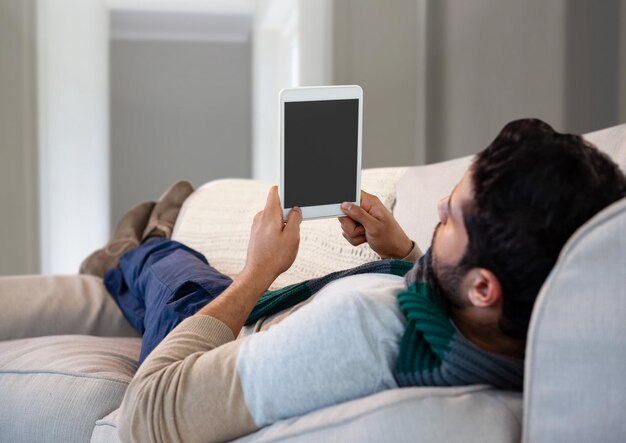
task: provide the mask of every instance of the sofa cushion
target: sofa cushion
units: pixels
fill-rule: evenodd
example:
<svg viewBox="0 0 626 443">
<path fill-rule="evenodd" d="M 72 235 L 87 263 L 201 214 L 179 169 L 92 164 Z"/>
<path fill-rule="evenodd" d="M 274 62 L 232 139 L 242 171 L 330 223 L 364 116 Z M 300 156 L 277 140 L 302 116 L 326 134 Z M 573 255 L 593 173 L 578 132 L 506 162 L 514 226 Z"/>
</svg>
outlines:
<svg viewBox="0 0 626 443">
<path fill-rule="evenodd" d="M 118 422 L 118 416 L 120 412 L 119 408 L 113 411 L 106 416 L 96 422 L 91 438 L 90 443 L 121 443 L 117 428 Z"/>
<path fill-rule="evenodd" d="M 355 400 L 297 417 L 281 421 L 235 441 L 243 443 L 279 442 L 375 442 L 388 441 L 393 442 L 430 443 L 479 441 L 485 443 L 519 443 L 521 433 L 522 405 L 521 394 L 495 390 L 486 386 L 470 386 L 450 388 L 407 388 L 384 391 L 375 395 Z M 120 443 L 117 433 L 118 410 L 97 422 L 91 443 Z"/>
<path fill-rule="evenodd" d="M 472 157 L 468 156 L 459 159 L 428 165 L 409 168 L 404 176 L 398 181 L 396 191 L 396 201 L 394 207 L 394 216 L 410 238 L 414 240 L 424 252 L 430 246 L 433 231 L 438 221 L 437 202 L 443 197 L 448 195 L 470 165 Z"/>
<path fill-rule="evenodd" d="M 244 266 L 253 216 L 264 207 L 268 190 L 271 184 L 258 181 L 229 179 L 213 181 L 204 185 L 187 199 L 178 218 L 172 238 L 185 244 L 203 253 L 209 262 L 220 271 L 232 277 L 236 276 Z M 301 226 L 301 241 L 298 256 L 291 268 L 274 282 L 272 289 L 362 264 L 379 258 L 367 244 L 355 248 L 342 237 L 339 221 L 335 218 L 306 221 Z M 377 196 L 390 209 L 394 201 L 396 184 L 407 168 L 380 168 L 364 170 L 362 174 L 362 189 Z"/>
<path fill-rule="evenodd" d="M 626 124 L 620 125 L 605 129 L 590 133 L 584 135 L 584 138 L 598 147 L 598 148 L 606 153 L 621 167 L 622 171 L 626 172 Z"/>
<path fill-rule="evenodd" d="M 44 442 L 57 441 L 61 442 L 88 441 L 97 420 L 115 410 L 120 404 L 127 386 L 135 372 L 141 341 L 137 338 L 109 338 L 75 335 L 65 335 L 13 340 L 0 342 L 0 442 Z"/>
<path fill-rule="evenodd" d="M 20 276 L 0 276 L 0 340 L 10 340 L 41 336 L 73 334 L 119 337 L 137 337 L 138 333 L 133 329 L 123 315 L 119 307 L 104 287 L 102 278 L 91 275 L 20 275 Z"/>
</svg>

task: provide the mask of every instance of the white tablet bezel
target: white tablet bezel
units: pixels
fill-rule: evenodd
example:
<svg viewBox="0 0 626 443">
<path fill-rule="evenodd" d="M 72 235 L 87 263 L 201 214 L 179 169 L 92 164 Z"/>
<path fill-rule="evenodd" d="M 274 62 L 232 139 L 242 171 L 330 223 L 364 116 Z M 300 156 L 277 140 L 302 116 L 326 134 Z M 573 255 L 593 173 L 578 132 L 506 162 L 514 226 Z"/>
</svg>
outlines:
<svg viewBox="0 0 626 443">
<path fill-rule="evenodd" d="M 340 86 L 306 87 L 288 88 L 281 90 L 279 95 L 280 105 L 280 184 L 279 191 L 284 220 L 286 220 L 291 208 L 286 208 L 284 204 L 284 147 L 284 111 L 286 102 L 335 100 L 346 99 L 358 99 L 358 126 L 356 174 L 356 199 L 353 203 L 360 205 L 361 158 L 362 146 L 363 91 L 359 85 L 342 85 Z M 341 209 L 341 202 L 334 204 L 301 207 L 303 218 L 307 220 L 343 216 L 345 215 Z"/>
</svg>

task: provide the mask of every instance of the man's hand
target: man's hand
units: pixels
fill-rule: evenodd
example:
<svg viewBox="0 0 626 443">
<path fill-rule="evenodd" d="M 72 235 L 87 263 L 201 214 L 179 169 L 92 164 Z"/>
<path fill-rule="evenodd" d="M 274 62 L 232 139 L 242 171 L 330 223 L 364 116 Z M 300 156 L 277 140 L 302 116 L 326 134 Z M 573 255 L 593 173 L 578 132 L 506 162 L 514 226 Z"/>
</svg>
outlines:
<svg viewBox="0 0 626 443">
<path fill-rule="evenodd" d="M 361 206 L 350 203 L 342 203 L 342 210 L 347 216 L 339 218 L 342 228 L 344 238 L 354 246 L 367 242 L 374 251 L 382 258 L 404 258 L 410 253 L 413 247 L 413 243 L 402 229 L 391 213 L 376 196 L 361 191 Z"/>
<path fill-rule="evenodd" d="M 300 226 L 302 219 L 302 214 L 300 208 L 294 208 L 290 211 L 286 224 L 284 221 L 277 186 L 273 186 L 270 190 L 264 210 L 255 215 L 248 249 L 245 270 L 252 272 L 257 275 L 262 275 L 272 279 L 272 281 L 289 268 L 295 260 L 298 250 L 300 238 Z"/>
</svg>

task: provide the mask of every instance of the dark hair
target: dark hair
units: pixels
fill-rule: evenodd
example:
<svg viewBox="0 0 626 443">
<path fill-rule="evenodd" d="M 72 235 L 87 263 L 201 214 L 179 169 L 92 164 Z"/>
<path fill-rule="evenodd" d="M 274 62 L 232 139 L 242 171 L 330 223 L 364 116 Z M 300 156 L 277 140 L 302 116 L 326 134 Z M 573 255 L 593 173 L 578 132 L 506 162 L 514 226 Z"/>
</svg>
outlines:
<svg viewBox="0 0 626 443">
<path fill-rule="evenodd" d="M 535 119 L 522 119 L 507 124 L 489 146 L 477 155 L 472 164 L 473 199 L 464 210 L 464 220 L 469 239 L 467 250 L 459 266 L 466 270 L 476 267 L 487 268 L 497 276 L 503 288 L 503 310 L 499 326 L 505 335 L 525 340 L 534 302 L 542 285 L 553 267 L 563 246 L 571 235 L 597 212 L 626 195 L 626 177 L 609 157 L 578 135 L 557 133 L 545 122 Z"/>
</svg>

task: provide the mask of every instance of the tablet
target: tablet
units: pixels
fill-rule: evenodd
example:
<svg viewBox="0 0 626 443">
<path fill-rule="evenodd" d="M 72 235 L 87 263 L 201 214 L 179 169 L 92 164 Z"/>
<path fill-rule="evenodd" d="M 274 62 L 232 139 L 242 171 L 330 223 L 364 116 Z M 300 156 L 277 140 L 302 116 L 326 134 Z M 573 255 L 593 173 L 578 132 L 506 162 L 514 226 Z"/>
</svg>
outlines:
<svg viewBox="0 0 626 443">
<path fill-rule="evenodd" d="M 341 203 L 346 201 L 360 204 L 360 187 L 362 132 L 362 89 L 358 85 L 344 86 L 306 87 L 283 89 L 280 93 L 281 174 L 280 189 L 280 197 L 285 221 L 291 208 L 297 206 L 301 208 L 303 219 L 312 219 L 341 216 L 345 215 L 340 208 Z"/>
</svg>

